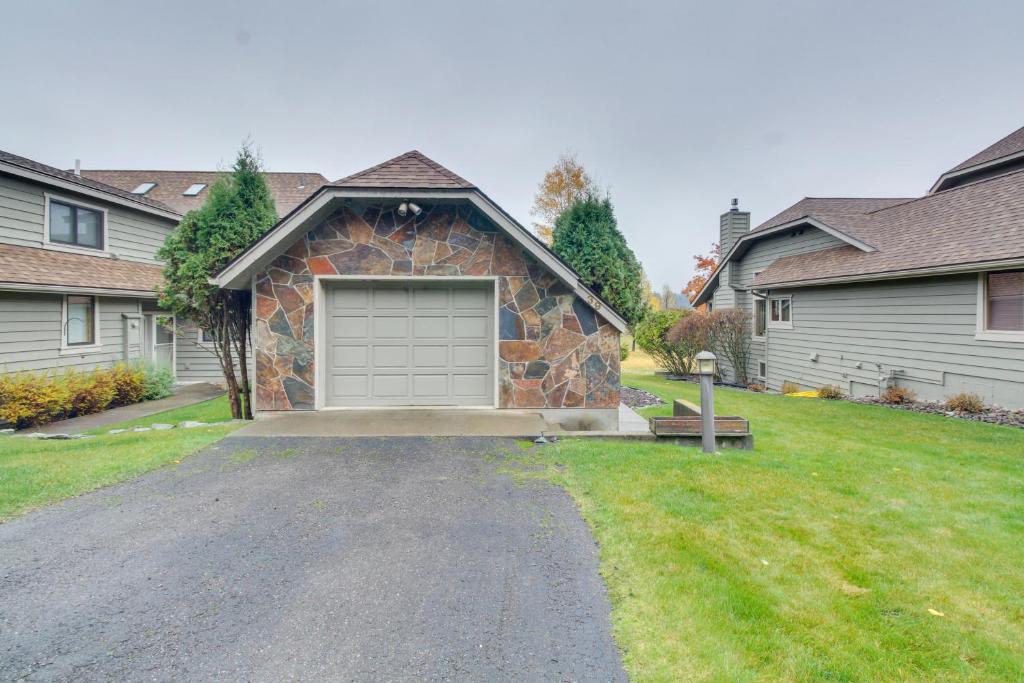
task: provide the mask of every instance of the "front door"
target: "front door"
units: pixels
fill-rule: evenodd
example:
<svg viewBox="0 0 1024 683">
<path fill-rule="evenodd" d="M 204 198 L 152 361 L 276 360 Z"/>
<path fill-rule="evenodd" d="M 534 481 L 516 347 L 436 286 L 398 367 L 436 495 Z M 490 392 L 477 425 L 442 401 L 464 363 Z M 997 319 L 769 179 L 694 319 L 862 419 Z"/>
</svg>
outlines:
<svg viewBox="0 0 1024 683">
<path fill-rule="evenodd" d="M 146 314 L 144 318 L 143 335 L 143 355 L 144 359 L 156 365 L 174 368 L 174 333 L 172 328 L 160 324 L 159 320 L 160 316 L 156 314 Z"/>
</svg>

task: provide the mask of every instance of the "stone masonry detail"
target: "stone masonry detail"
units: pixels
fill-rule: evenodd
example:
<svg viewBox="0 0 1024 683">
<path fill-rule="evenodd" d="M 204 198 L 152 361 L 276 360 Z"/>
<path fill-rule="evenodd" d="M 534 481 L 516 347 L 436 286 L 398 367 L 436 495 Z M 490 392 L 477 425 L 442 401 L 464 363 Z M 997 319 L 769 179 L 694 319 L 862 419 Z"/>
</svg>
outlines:
<svg viewBox="0 0 1024 683">
<path fill-rule="evenodd" d="M 496 276 L 499 284 L 498 340 L 499 370 L 497 380 L 501 408 L 616 408 L 619 402 L 619 332 L 535 259 L 472 208 L 443 205 L 425 208 L 421 215 L 402 218 L 388 207 L 348 204 L 318 224 L 257 275 L 255 286 L 256 406 L 258 410 L 309 410 L 314 408 L 314 276 L 345 275 L 427 277 Z"/>
</svg>

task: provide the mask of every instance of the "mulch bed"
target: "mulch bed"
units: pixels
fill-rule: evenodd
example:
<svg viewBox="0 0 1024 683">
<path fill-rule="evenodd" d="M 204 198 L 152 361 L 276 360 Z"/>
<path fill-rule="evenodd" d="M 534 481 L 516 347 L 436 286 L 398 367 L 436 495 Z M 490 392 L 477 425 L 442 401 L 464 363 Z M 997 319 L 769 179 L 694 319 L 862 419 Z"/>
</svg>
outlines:
<svg viewBox="0 0 1024 683">
<path fill-rule="evenodd" d="M 864 397 L 866 398 L 850 399 L 858 403 L 877 405 L 915 412 L 937 414 L 950 417 L 977 421 L 1006 426 L 1024 428 L 1024 410 L 1012 410 L 989 406 L 979 413 L 948 411 L 943 403 L 922 401 L 906 404 L 892 404 L 886 403 L 877 398 Z"/>
<path fill-rule="evenodd" d="M 623 386 L 620 389 L 620 401 L 631 408 L 641 408 L 662 405 L 663 401 L 657 396 L 649 392 L 639 389 Z"/>
</svg>

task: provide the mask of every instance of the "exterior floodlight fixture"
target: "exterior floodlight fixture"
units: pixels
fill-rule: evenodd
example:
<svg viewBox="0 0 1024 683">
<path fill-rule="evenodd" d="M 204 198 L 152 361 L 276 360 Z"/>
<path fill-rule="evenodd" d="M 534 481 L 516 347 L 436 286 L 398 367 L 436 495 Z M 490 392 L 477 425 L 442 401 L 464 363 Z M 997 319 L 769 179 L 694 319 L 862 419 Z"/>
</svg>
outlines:
<svg viewBox="0 0 1024 683">
<path fill-rule="evenodd" d="M 397 210 L 399 216 L 404 217 L 407 215 L 409 207 L 407 203 L 403 201 L 399 206 Z"/>
<path fill-rule="evenodd" d="M 422 212 L 422 208 L 415 203 L 409 202 L 408 205 L 409 210 L 411 210 L 415 216 L 419 216 Z"/>
</svg>

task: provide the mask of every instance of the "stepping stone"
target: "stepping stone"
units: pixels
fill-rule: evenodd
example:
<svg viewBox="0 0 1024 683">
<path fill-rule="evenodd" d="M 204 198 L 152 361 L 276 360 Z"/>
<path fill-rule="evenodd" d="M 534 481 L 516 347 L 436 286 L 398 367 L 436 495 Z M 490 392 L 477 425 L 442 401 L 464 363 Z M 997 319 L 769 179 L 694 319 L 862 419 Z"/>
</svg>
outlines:
<svg viewBox="0 0 1024 683">
<path fill-rule="evenodd" d="M 131 430 L 134 432 L 146 432 L 151 431 L 151 427 L 144 427 L 140 426 L 133 429 Z"/>
<path fill-rule="evenodd" d="M 173 429 L 175 425 L 163 423 L 156 423 L 150 426 L 154 430 L 160 431 Z"/>
<path fill-rule="evenodd" d="M 199 427 L 206 426 L 206 423 L 201 422 L 197 421 L 184 421 L 178 424 L 178 428 L 184 428 L 186 429 Z"/>
</svg>

